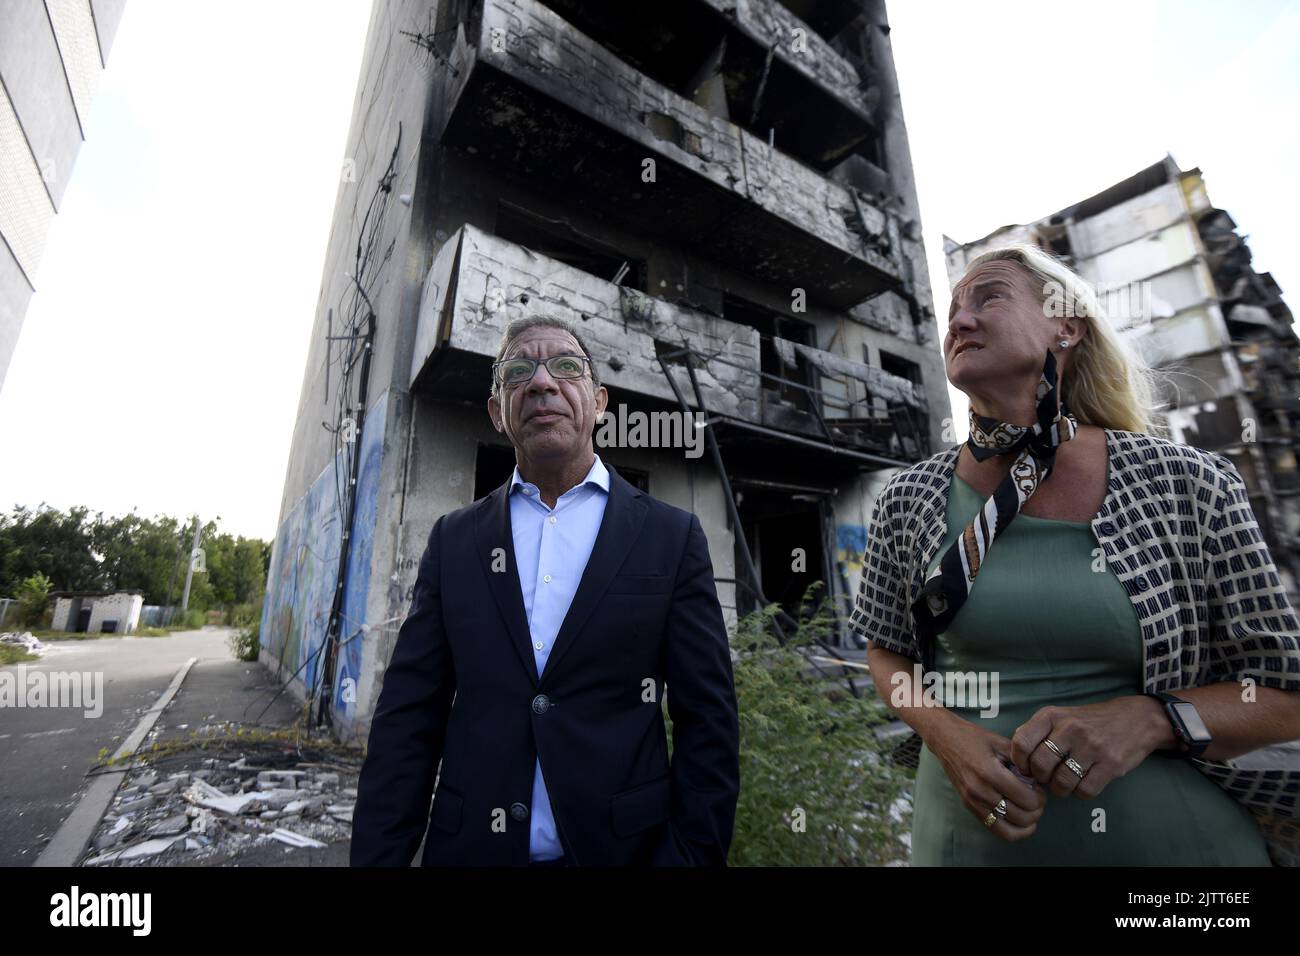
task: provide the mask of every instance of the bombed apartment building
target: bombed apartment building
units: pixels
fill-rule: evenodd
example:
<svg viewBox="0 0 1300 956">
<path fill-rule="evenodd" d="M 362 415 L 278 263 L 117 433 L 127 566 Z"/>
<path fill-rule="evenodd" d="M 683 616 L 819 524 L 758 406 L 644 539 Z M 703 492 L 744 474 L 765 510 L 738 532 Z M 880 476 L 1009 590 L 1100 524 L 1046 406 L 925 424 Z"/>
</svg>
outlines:
<svg viewBox="0 0 1300 956">
<path fill-rule="evenodd" d="M 866 523 L 876 491 L 895 470 L 935 451 L 949 408 L 884 3 L 859 0 L 681 0 L 621 5 L 594 0 L 395 0 L 374 7 L 316 313 L 262 618 L 262 658 L 346 740 L 363 739 L 432 523 L 506 482 L 515 458 L 486 415 L 492 363 L 507 322 L 531 314 L 558 316 L 580 327 L 611 400 L 595 439 L 601 459 L 654 496 L 697 513 L 708 538 L 721 602 L 730 619 L 773 601 L 795 614 L 809 585 L 845 621 L 857 587 Z"/>
<path fill-rule="evenodd" d="M 1098 288 L 1105 313 L 1145 361 L 1157 370 L 1163 421 L 1172 439 L 1221 453 L 1233 460 L 1250 492 L 1254 510 L 1294 602 L 1300 576 L 1300 350 L 1291 313 L 1271 275 L 1253 270 L 1250 250 L 1229 213 L 1212 205 L 1200 169 L 1182 171 L 1171 156 L 1094 196 L 1036 222 L 1006 227 L 965 246 L 944 238 L 950 284 L 957 283 L 971 260 L 989 248 L 1011 241 L 1030 242 L 1061 257 Z"/>
</svg>

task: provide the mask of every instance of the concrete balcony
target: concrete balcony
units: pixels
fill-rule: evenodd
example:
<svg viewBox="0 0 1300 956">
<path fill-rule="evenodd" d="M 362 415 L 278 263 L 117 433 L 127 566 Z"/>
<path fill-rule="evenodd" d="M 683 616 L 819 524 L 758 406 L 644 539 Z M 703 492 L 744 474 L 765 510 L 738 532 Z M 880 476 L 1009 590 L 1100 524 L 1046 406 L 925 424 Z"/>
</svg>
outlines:
<svg viewBox="0 0 1300 956">
<path fill-rule="evenodd" d="M 484 0 L 478 25 L 462 25 L 449 59 L 455 70 L 441 136 L 443 143 L 493 167 L 642 232 L 787 288 L 804 288 L 812 301 L 845 310 L 880 291 L 904 289 L 903 242 L 898 221 L 850 190 L 693 101 L 643 75 L 536 0 Z M 654 182 L 642 181 L 648 160 L 654 160 Z"/>
<path fill-rule="evenodd" d="M 855 151 L 877 160 L 880 131 L 873 117 L 883 91 L 863 80 L 865 75 L 810 26 L 775 0 L 658 0 L 653 4 L 619 4 L 601 0 L 539 0 L 579 30 L 643 74 L 765 140 L 772 131 L 777 148 L 824 172 Z"/>
<path fill-rule="evenodd" d="M 923 388 L 905 379 L 826 351 L 776 339 L 770 352 L 782 356 L 781 369 L 765 371 L 761 336 L 756 329 L 684 307 L 604 280 L 466 225 L 440 246 L 423 288 L 410 374 L 411 390 L 433 399 L 482 403 L 489 397 L 490 371 L 504 329 L 511 320 L 536 311 L 566 319 L 580 329 L 613 405 L 621 401 L 645 408 L 681 408 L 659 359 L 663 356 L 689 406 L 696 409 L 685 361 L 687 351 L 702 391 L 711 423 L 727 426 L 750 443 L 790 443 L 815 448 L 850 468 L 879 467 L 899 454 L 897 416 L 901 410 L 924 417 L 926 406 Z M 807 390 L 781 375 L 787 359 L 793 376 L 800 365 L 809 373 Z"/>
</svg>

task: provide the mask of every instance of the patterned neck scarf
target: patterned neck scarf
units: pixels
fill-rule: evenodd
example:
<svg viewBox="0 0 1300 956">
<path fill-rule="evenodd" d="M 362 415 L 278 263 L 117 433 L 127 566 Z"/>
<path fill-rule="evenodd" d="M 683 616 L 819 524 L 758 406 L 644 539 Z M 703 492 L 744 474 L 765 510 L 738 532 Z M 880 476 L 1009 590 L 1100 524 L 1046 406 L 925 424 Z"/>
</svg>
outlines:
<svg viewBox="0 0 1300 956">
<path fill-rule="evenodd" d="M 933 670 L 936 636 L 945 632 L 967 599 L 984 558 L 993 542 L 1001 535 L 1052 470 L 1058 446 L 1074 437 L 1079 425 L 1063 404 L 1058 407 L 1057 362 L 1049 349 L 1037 391 L 1037 422 L 1032 427 L 1010 424 L 976 414 L 972 408 L 967 446 L 978 462 L 996 455 L 1016 455 L 1010 470 L 972 522 L 947 550 L 933 573 L 928 578 L 911 608 L 926 670 Z"/>
</svg>

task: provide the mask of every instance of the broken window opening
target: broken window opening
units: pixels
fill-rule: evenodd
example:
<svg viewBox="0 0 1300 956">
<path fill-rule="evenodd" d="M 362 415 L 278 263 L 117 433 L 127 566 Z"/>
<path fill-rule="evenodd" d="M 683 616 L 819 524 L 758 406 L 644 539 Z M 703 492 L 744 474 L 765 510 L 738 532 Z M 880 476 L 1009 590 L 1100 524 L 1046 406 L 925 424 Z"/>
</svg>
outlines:
<svg viewBox="0 0 1300 956">
<path fill-rule="evenodd" d="M 764 595 L 793 617 L 799 617 L 805 592 L 816 581 L 826 582 L 825 504 L 824 497 L 752 485 L 737 478 L 737 506 L 745 536 L 750 546 Z M 757 599 L 746 587 L 736 586 L 736 609 L 741 616 L 757 609 Z M 824 586 L 812 606 L 803 611 L 808 616 L 828 597 Z M 737 567 L 741 558 L 737 553 Z"/>
<path fill-rule="evenodd" d="M 726 320 L 755 329 L 760 334 L 760 372 L 765 376 L 762 385 L 766 397 L 777 403 L 786 404 L 811 414 L 816 412 L 814 395 L 802 386 L 817 390 L 818 382 L 816 370 L 798 353 L 794 354 L 795 364 L 788 364 L 789 354 L 783 359 L 774 338 L 816 348 L 815 328 L 811 323 L 791 318 L 730 293 L 725 293 L 723 299 L 723 315 Z"/>
<path fill-rule="evenodd" d="M 646 261 L 633 257 L 582 233 L 565 220 L 551 219 L 512 203 L 501 200 L 498 204 L 495 233 L 498 237 L 525 247 L 533 252 L 564 263 L 595 277 L 643 292 L 647 291 L 648 283 Z"/>
<path fill-rule="evenodd" d="M 720 12 L 690 0 L 662 0 L 655 4 L 612 4 L 604 0 L 540 0 L 545 6 L 631 67 L 652 80 L 738 126 L 823 175 L 865 141 L 880 139 L 870 110 L 852 109 L 839 96 L 778 57 L 771 57 L 772 49 L 740 30 Z M 639 117 L 660 138 L 697 153 L 701 131 L 666 129 L 658 113 Z M 878 147 L 873 146 L 876 166 L 882 163 Z"/>
</svg>

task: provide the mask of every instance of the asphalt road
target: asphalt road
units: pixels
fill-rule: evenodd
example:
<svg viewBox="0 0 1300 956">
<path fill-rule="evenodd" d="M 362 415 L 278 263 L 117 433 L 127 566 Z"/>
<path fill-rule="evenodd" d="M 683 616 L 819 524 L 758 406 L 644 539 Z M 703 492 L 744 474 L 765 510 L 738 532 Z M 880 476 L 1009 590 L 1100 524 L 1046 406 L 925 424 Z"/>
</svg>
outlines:
<svg viewBox="0 0 1300 956">
<path fill-rule="evenodd" d="M 105 638 L 81 641 L 49 642 L 41 660 L 0 668 L 0 672 L 20 670 L 102 675 L 101 715 L 87 717 L 83 707 L 0 707 L 0 867 L 29 866 L 77 803 L 88 782 L 85 773 L 97 761 L 101 747 L 114 752 L 152 705 L 184 662 L 194 656 L 198 661 L 233 660 L 227 644 L 228 628 L 206 628 L 159 638 Z"/>
</svg>

